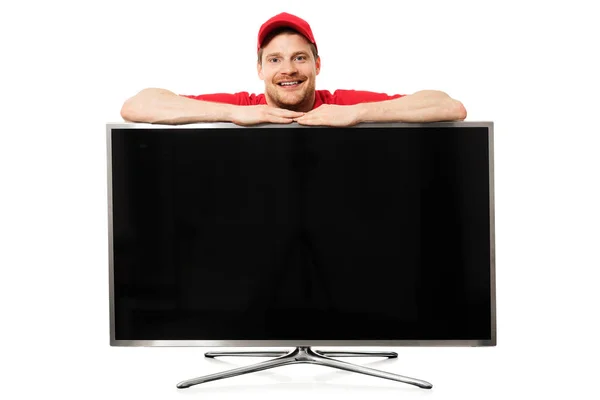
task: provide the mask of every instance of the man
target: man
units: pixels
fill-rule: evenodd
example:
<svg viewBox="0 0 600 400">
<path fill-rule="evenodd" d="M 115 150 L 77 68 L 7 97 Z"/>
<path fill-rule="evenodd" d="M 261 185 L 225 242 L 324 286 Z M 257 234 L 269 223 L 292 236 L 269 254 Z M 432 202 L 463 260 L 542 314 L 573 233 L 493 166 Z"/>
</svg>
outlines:
<svg viewBox="0 0 600 400">
<path fill-rule="evenodd" d="M 461 102 L 453 99 L 443 92 L 430 90 L 420 91 L 410 95 L 392 95 L 364 91 L 338 90 L 332 94 L 325 90 L 315 90 L 316 76 L 320 73 L 321 61 L 311 28 L 307 22 L 296 16 L 282 12 L 267 21 L 259 29 L 257 49 L 258 53 L 257 67 L 258 77 L 265 82 L 265 93 L 257 95 L 244 92 L 232 94 L 212 94 L 193 96 L 181 96 L 167 90 L 154 88 L 146 89 L 126 101 L 121 110 L 122 117 L 128 121 L 167 124 L 182 124 L 200 122 L 232 122 L 242 126 L 263 123 L 278 123 L 283 124 L 295 122 L 306 125 L 351 126 L 361 122 L 424 122 L 465 120 L 466 110 Z"/>
</svg>

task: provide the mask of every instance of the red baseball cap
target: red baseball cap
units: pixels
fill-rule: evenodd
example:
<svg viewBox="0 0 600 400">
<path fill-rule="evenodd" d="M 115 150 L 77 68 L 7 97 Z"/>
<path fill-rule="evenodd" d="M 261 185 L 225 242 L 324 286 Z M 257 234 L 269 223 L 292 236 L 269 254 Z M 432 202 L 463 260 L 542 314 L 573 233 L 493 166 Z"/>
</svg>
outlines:
<svg viewBox="0 0 600 400">
<path fill-rule="evenodd" d="M 317 46 L 310 25 L 304 20 L 294 15 L 283 12 L 271 18 L 261 26 L 258 35 L 257 51 L 259 50 L 263 42 L 268 35 L 270 33 L 275 29 L 282 27 L 289 27 L 297 31 L 301 34 L 311 43 Z"/>
</svg>

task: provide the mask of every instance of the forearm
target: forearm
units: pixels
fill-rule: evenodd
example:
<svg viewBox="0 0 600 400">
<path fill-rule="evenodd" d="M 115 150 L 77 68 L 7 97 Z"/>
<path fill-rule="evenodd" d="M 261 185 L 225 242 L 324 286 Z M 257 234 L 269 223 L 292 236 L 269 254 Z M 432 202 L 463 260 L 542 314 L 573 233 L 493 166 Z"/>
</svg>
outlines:
<svg viewBox="0 0 600 400">
<path fill-rule="evenodd" d="M 182 124 L 200 122 L 227 122 L 231 121 L 232 110 L 237 106 L 227 104 L 202 101 L 186 98 L 164 89 L 152 89 L 143 90 L 135 96 L 126 101 L 121 110 L 121 115 L 126 121 L 135 122 L 141 122 L 161 124 Z"/>
<path fill-rule="evenodd" d="M 466 117 L 466 110 L 461 102 L 453 99 L 443 92 L 435 91 L 420 91 L 408 96 L 386 101 L 378 102 L 357 104 L 355 106 L 359 115 L 360 122 L 420 122 L 451 121 L 464 120 Z"/>
</svg>

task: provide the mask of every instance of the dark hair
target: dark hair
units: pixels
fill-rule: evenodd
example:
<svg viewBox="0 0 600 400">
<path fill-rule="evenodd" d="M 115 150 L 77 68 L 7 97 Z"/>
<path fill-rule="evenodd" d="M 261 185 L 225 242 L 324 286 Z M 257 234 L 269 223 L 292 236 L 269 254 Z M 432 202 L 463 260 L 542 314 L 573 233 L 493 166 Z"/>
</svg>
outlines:
<svg viewBox="0 0 600 400">
<path fill-rule="evenodd" d="M 288 34 L 290 33 L 302 35 L 297 31 L 289 27 L 282 27 L 274 30 L 267 35 L 264 40 L 257 54 L 257 62 L 260 63 L 262 62 L 262 57 L 264 48 L 274 37 L 284 33 Z M 316 46 L 312 43 L 308 42 L 315 60 L 318 58 L 318 54 Z"/>
</svg>

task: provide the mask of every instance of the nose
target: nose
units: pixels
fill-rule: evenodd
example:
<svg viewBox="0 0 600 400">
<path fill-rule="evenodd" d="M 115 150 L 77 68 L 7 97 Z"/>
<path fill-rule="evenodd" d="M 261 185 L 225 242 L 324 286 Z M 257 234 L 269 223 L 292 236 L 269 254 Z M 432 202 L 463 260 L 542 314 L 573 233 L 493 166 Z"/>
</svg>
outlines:
<svg viewBox="0 0 600 400">
<path fill-rule="evenodd" d="M 296 66 L 292 60 L 286 60 L 282 62 L 280 71 L 281 73 L 290 74 L 294 74 L 297 70 Z"/>
</svg>

